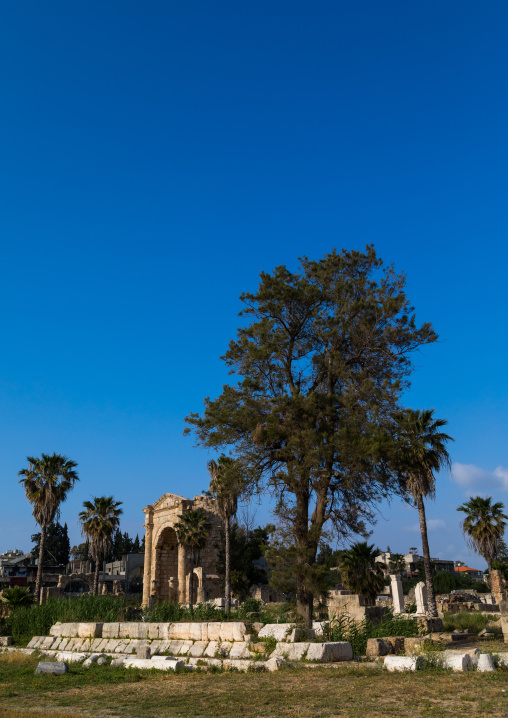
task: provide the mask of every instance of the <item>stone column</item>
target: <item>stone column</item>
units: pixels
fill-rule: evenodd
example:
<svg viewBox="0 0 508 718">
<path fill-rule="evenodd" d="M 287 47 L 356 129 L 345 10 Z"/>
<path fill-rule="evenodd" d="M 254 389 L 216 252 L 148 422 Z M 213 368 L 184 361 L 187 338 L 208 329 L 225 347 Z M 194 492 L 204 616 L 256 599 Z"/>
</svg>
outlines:
<svg viewBox="0 0 508 718">
<path fill-rule="evenodd" d="M 491 584 L 491 588 L 492 594 L 496 603 L 499 604 L 506 599 L 506 595 L 503 584 L 503 579 L 500 571 L 493 569 L 490 576 Z"/>
<path fill-rule="evenodd" d="M 153 545 L 152 547 L 153 535 L 153 507 L 150 505 L 142 509 L 145 514 L 145 550 L 144 567 L 143 590 L 142 608 L 146 608 L 150 606 L 151 587 L 152 565 Z"/>
<path fill-rule="evenodd" d="M 404 599 L 402 583 L 401 576 L 397 574 L 393 574 L 390 576 L 391 582 L 391 591 L 393 603 L 393 614 L 399 614 L 404 613 Z"/>
<path fill-rule="evenodd" d="M 427 590 L 425 582 L 419 582 L 415 588 L 415 593 L 417 608 L 416 613 L 420 615 L 424 615 L 427 613 L 428 609 Z"/>
<path fill-rule="evenodd" d="M 187 603 L 186 575 L 186 553 L 185 548 L 180 542 L 178 545 L 178 597 L 179 603 Z"/>
</svg>

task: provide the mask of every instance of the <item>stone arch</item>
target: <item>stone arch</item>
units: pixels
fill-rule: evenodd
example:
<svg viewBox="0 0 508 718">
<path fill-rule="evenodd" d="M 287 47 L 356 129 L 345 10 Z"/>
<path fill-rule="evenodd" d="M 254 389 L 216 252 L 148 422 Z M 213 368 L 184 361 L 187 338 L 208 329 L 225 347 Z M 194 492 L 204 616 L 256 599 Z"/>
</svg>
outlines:
<svg viewBox="0 0 508 718">
<path fill-rule="evenodd" d="M 159 601 L 178 601 L 178 552 L 179 548 L 177 536 L 174 529 L 171 525 L 167 525 L 158 532 L 155 544 L 155 586 L 157 597 Z"/>
<path fill-rule="evenodd" d="M 89 587 L 89 591 L 92 592 L 93 588 L 93 575 L 77 573 L 75 574 L 63 575 L 59 577 L 58 584 L 58 588 L 65 592 L 70 584 L 76 581 L 81 581 L 85 583 Z"/>
</svg>

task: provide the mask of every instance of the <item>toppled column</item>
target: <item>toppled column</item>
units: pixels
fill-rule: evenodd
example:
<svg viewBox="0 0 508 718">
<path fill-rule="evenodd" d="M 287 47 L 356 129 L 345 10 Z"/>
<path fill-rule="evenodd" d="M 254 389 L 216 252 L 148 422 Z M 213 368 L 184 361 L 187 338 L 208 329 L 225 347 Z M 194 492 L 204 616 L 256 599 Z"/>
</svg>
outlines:
<svg viewBox="0 0 508 718">
<path fill-rule="evenodd" d="M 401 576 L 397 574 L 393 574 L 390 576 L 391 582 L 391 591 L 393 603 L 393 614 L 399 614 L 404 613 L 404 599 L 402 583 Z"/>
</svg>

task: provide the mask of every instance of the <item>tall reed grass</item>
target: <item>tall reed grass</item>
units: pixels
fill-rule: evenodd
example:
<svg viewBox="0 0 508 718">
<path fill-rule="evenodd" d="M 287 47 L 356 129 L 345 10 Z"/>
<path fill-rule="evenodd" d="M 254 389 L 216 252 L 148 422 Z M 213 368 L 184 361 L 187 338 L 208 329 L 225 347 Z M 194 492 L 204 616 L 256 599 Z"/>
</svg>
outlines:
<svg viewBox="0 0 508 718">
<path fill-rule="evenodd" d="M 345 614 L 331 620 L 328 636 L 328 640 L 335 641 L 346 641 L 350 643 L 355 655 L 365 655 L 368 638 L 379 638 L 393 636 L 411 637 L 421 635 L 417 619 L 410 619 L 398 617 L 388 613 L 379 624 L 365 620 L 360 623 Z"/>
</svg>

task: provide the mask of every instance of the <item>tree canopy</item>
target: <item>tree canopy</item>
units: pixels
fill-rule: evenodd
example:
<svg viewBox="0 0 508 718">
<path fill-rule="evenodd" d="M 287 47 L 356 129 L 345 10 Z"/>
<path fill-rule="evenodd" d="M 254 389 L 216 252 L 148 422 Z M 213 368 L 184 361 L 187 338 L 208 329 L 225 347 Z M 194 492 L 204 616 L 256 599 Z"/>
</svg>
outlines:
<svg viewBox="0 0 508 718">
<path fill-rule="evenodd" d="M 400 489 L 388 461 L 392 439 L 392 414 L 399 406 L 400 394 L 408 385 L 412 369 L 411 352 L 438 338 L 428 322 L 418 327 L 414 311 L 405 294 L 405 276 L 383 266 L 372 245 L 364 251 L 333 251 L 317 262 L 302 257 L 300 272 L 292 272 L 285 266 L 277 267 L 272 274 L 261 273 L 258 292 L 242 294 L 244 322 L 223 358 L 236 382 L 225 386 L 217 399 L 206 398 L 204 412 L 186 417 L 201 446 L 226 449 L 242 463 L 245 477 L 269 487 L 278 498 L 277 511 L 280 519 L 292 527 L 299 612 L 309 624 L 312 618 L 312 584 L 317 552 L 323 527 L 330 520 L 341 538 L 364 532 L 365 522 L 373 520 L 379 500 Z"/>
</svg>

